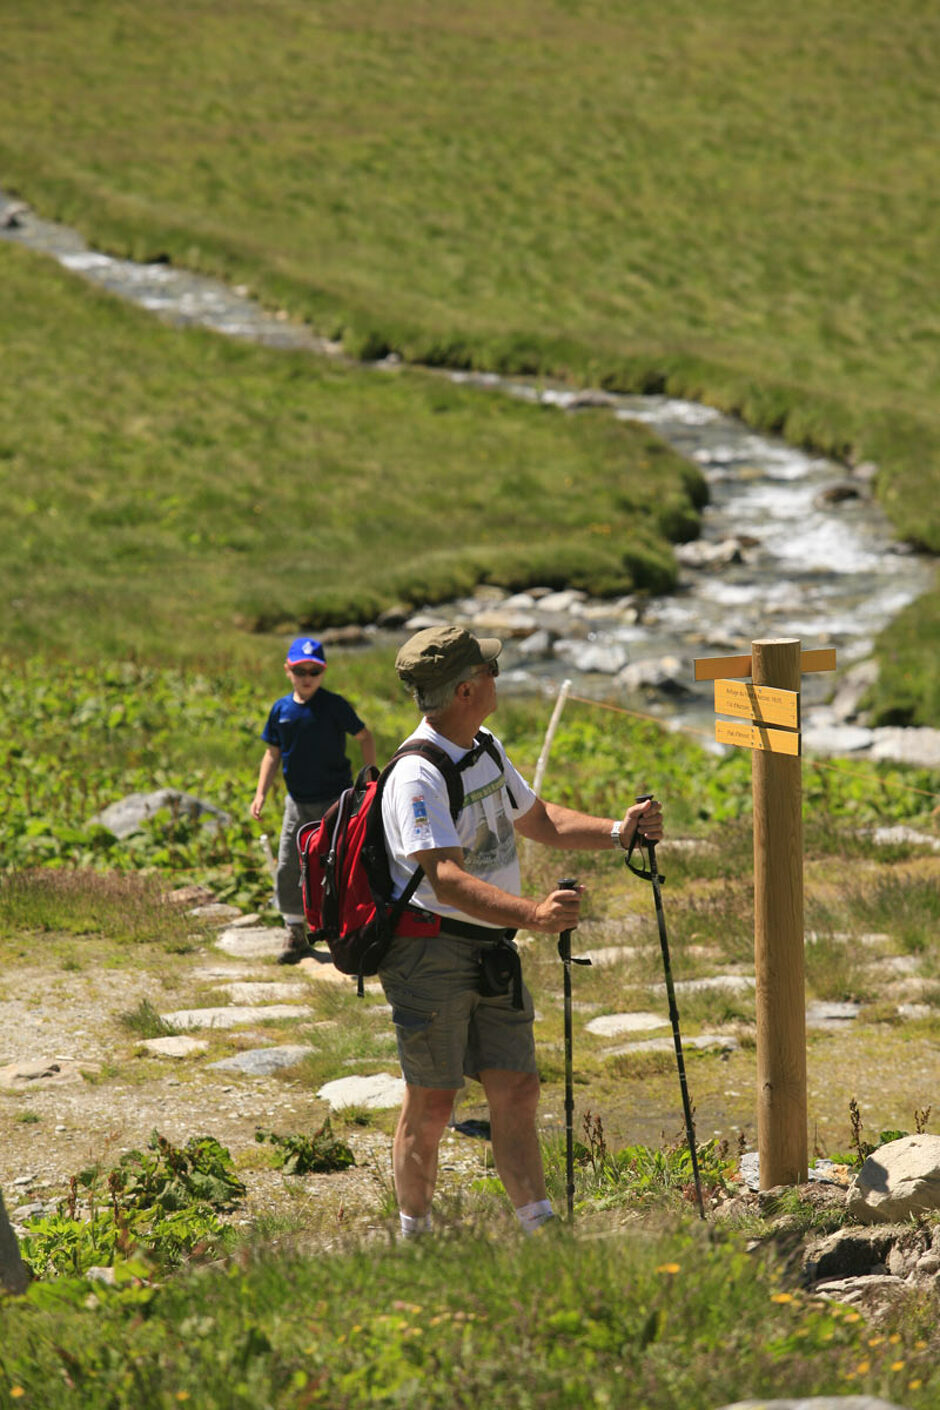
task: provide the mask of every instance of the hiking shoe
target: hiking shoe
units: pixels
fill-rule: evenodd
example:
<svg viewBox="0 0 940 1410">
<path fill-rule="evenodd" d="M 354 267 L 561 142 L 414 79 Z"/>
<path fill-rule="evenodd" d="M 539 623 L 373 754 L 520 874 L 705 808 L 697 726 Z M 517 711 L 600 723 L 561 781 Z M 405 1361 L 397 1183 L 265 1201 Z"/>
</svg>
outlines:
<svg viewBox="0 0 940 1410">
<path fill-rule="evenodd" d="M 300 960 L 313 956 L 313 951 L 308 942 L 305 927 L 301 924 L 294 924 L 287 927 L 285 946 L 276 961 L 280 964 L 297 964 Z"/>
</svg>

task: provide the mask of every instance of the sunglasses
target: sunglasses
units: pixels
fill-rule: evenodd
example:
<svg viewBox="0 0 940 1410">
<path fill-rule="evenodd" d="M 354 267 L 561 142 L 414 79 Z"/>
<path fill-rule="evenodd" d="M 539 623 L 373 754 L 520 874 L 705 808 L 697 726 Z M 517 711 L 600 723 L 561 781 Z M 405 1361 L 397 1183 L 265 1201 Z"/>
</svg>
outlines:
<svg viewBox="0 0 940 1410">
<path fill-rule="evenodd" d="M 325 669 L 324 667 L 308 668 L 301 668 L 290 666 L 291 675 L 302 678 L 316 678 L 322 675 Z"/>
<path fill-rule="evenodd" d="M 491 662 L 485 663 L 477 674 L 489 676 L 495 678 L 499 676 L 499 666 L 497 660 L 493 659 Z"/>
</svg>

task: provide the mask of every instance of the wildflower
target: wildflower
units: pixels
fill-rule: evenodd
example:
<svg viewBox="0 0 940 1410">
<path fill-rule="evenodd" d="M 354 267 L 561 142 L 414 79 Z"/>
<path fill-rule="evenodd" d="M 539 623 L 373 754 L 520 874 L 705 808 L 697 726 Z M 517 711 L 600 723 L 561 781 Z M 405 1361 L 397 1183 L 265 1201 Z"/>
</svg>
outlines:
<svg viewBox="0 0 940 1410">
<path fill-rule="evenodd" d="M 666 1263 L 658 1266 L 656 1270 L 659 1273 L 674 1275 L 680 1272 L 680 1264 L 674 1263 Z"/>
<path fill-rule="evenodd" d="M 908 1390 L 918 1390 L 922 1385 L 922 1381 L 919 1377 L 908 1381 Z"/>
<path fill-rule="evenodd" d="M 21 1398 L 25 1393 L 24 1388 L 18 1385 L 12 1387 L 10 1392 L 11 1398 Z"/>
<path fill-rule="evenodd" d="M 855 1369 L 860 1376 L 866 1374 L 870 1369 L 870 1360 L 862 1360 Z"/>
<path fill-rule="evenodd" d="M 902 1359 L 891 1364 L 890 1369 L 891 1371 L 896 1372 L 900 1371 L 905 1367 L 905 1363 Z"/>
<path fill-rule="evenodd" d="M 771 1297 L 771 1301 L 775 1303 L 784 1304 L 790 1303 L 794 1301 L 793 1294 L 783 1292 L 774 1294 Z"/>
</svg>

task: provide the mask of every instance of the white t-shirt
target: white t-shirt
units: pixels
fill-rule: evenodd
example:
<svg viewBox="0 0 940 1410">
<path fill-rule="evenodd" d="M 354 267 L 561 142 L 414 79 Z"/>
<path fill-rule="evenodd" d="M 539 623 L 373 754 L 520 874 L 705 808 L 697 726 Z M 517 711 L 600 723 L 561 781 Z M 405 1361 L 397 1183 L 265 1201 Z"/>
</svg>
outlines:
<svg viewBox="0 0 940 1410">
<path fill-rule="evenodd" d="M 509 761 L 498 739 L 496 744 L 504 766 L 501 771 L 487 752 L 461 773 L 465 803 L 455 823 L 451 818 L 446 782 L 438 768 L 418 756 L 407 756 L 394 765 L 382 798 L 383 819 L 394 897 L 400 896 L 415 870 L 414 854 L 424 850 L 459 847 L 463 848 L 465 869 L 473 875 L 514 895 L 520 895 L 520 871 L 515 841 L 514 820 L 527 814 L 537 799 L 533 791 Z M 414 906 L 478 925 L 484 923 L 438 900 L 427 878 L 423 878 L 413 898 Z M 441 747 L 456 764 L 469 752 L 441 735 L 424 719 L 408 740 L 426 739 Z M 515 804 L 509 800 L 507 784 Z"/>
</svg>

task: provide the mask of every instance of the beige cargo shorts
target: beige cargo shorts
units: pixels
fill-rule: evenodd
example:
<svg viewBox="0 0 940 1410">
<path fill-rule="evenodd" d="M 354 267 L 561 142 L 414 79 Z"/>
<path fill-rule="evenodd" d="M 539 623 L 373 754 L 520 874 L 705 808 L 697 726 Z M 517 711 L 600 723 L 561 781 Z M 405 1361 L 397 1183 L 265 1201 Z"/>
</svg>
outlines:
<svg viewBox="0 0 940 1410">
<path fill-rule="evenodd" d="M 422 939 L 396 937 L 378 973 L 392 1011 L 403 1075 L 409 1085 L 443 1090 L 463 1088 L 465 1077 L 478 1078 L 480 1072 L 491 1069 L 537 1074 L 533 1029 L 534 1007 L 528 988 L 523 984 L 523 1009 L 514 1009 L 511 993 L 486 998 L 478 992 L 480 942 L 442 935 Z"/>
</svg>

